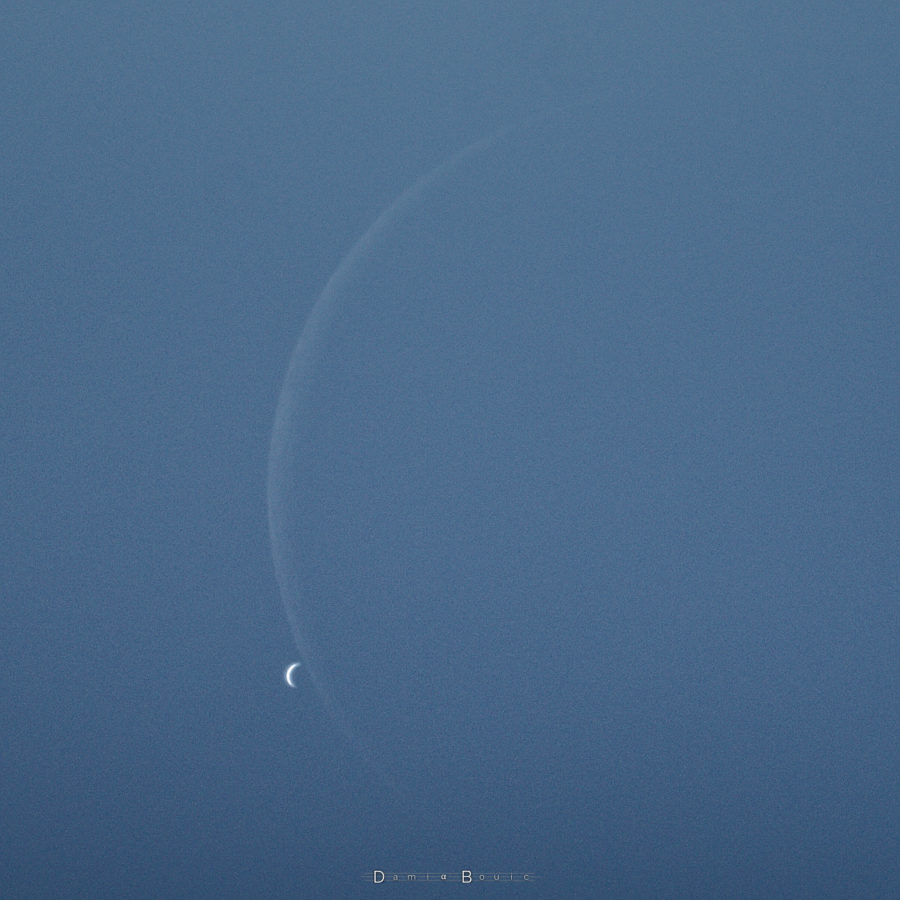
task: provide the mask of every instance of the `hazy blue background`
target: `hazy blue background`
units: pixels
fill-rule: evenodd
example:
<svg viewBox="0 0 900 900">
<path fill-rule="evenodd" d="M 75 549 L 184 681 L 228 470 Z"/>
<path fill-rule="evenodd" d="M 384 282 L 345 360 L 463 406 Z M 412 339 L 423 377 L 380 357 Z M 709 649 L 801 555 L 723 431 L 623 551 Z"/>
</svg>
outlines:
<svg viewBox="0 0 900 900">
<path fill-rule="evenodd" d="M 900 891 L 897 411 L 898 11 L 890 4 L 525 3 L 8 4 L 0 21 L 2 480 L 3 738 L 0 760 L 0 894 L 7 896 L 363 896 L 399 888 L 355 885 L 363 871 L 502 867 L 542 875 L 538 885 L 504 890 L 536 896 L 896 896 Z M 396 297 L 391 284 L 432 284 L 462 300 L 451 328 L 367 308 L 328 362 L 349 386 L 316 446 L 353 452 L 356 468 L 309 474 L 315 587 L 347 607 L 337 619 L 318 606 L 321 662 L 369 749 L 366 763 L 329 719 L 310 687 L 288 691 L 281 671 L 297 654 L 275 583 L 266 522 L 265 482 L 270 429 L 289 358 L 312 305 L 344 254 L 398 193 L 461 146 L 549 108 L 562 124 L 464 171 L 416 221 L 406 257 L 380 256 L 378 296 Z M 527 654 L 395 648 L 378 623 L 440 637 L 474 614 L 521 640 L 538 632 Z M 476 445 L 494 469 L 468 465 L 472 447 L 440 414 L 472 355 L 487 373 L 493 360 L 516 362 L 461 393 L 461 415 L 496 421 L 498 435 Z M 481 297 L 519 277 L 544 305 L 510 325 Z M 430 714 L 427 727 L 374 714 L 365 691 L 391 689 Z M 404 322 L 413 348 L 398 379 L 390 348 Z M 403 783 L 399 798 L 388 797 L 371 764 Z M 485 511 L 495 488 L 506 527 L 498 533 Z M 373 646 L 352 639 L 360 617 L 373 632 Z M 392 441 L 359 443 L 359 423 Z M 503 160 L 534 160 L 535 180 Z M 479 734 L 460 737 L 471 707 Z M 484 344 L 467 310 L 484 315 Z"/>
</svg>

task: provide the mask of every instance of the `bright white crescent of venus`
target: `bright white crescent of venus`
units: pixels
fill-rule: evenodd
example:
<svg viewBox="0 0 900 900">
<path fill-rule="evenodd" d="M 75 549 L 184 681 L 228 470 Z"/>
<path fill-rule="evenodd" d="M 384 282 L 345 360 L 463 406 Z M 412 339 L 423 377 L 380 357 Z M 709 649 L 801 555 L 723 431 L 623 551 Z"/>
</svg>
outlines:
<svg viewBox="0 0 900 900">
<path fill-rule="evenodd" d="M 296 662 L 289 665 L 286 669 L 284 675 L 285 680 L 288 686 L 294 689 L 296 686 L 292 680 L 292 675 L 295 669 L 299 668 L 301 665 L 301 663 Z"/>
</svg>

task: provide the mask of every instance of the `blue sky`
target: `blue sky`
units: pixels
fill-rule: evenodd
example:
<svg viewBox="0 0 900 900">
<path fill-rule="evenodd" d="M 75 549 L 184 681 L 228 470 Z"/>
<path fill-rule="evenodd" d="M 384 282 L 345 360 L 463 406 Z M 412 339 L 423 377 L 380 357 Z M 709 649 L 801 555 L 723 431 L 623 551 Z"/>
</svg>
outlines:
<svg viewBox="0 0 900 900">
<path fill-rule="evenodd" d="M 3 27 L 2 379 L 4 660 L 0 891 L 5 896 L 370 896 L 365 871 L 536 871 L 541 881 L 513 889 L 536 896 L 892 896 L 900 890 L 898 822 L 897 333 L 898 14 L 887 4 L 511 4 L 163 4 L 12 4 Z M 328 303 L 333 325 L 315 341 L 315 364 L 296 385 L 280 525 L 288 555 L 275 573 L 265 495 L 271 431 L 292 353 L 317 298 L 349 252 L 348 277 Z M 354 244 L 409 186 L 473 141 L 503 135 L 441 175 L 381 229 L 371 250 L 353 255 Z M 332 711 L 305 677 L 290 691 L 281 673 L 298 655 L 285 601 Z"/>
</svg>

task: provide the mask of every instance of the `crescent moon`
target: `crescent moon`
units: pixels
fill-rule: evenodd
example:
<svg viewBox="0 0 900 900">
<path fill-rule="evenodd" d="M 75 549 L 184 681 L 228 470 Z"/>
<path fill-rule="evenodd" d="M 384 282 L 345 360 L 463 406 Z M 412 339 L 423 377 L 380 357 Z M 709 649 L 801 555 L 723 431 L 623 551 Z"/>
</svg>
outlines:
<svg viewBox="0 0 900 900">
<path fill-rule="evenodd" d="M 291 357 L 277 406 L 270 444 L 267 484 L 268 522 L 273 559 L 283 603 L 298 647 L 305 662 L 306 675 L 332 716 L 353 743 L 352 730 L 344 714 L 331 694 L 326 681 L 315 664 L 315 657 L 291 607 L 293 602 L 291 580 L 288 574 L 291 553 L 281 523 L 287 518 L 286 505 L 292 483 L 289 461 L 292 446 L 290 436 L 297 425 L 295 386 L 308 390 L 308 384 L 324 339 L 341 303 L 342 291 L 355 270 L 377 246 L 384 233 L 409 209 L 420 203 L 428 188 L 469 158 L 495 144 L 511 128 L 507 127 L 491 136 L 474 142 L 459 151 L 406 189 L 375 221 L 341 261 L 314 305 Z M 292 672 L 302 663 L 293 663 L 285 670 L 284 679 L 293 689 Z"/>
<path fill-rule="evenodd" d="M 307 391 L 326 335 L 338 312 L 343 290 L 365 258 L 376 250 L 379 242 L 392 225 L 423 199 L 429 187 L 469 158 L 492 146 L 512 129 L 510 125 L 489 137 L 471 143 L 410 186 L 380 215 L 340 262 L 313 307 L 291 357 L 278 402 L 270 443 L 267 483 L 268 522 L 273 560 L 282 600 L 298 648 L 304 659 L 306 676 L 331 716 L 351 743 L 366 757 L 346 715 L 330 691 L 327 681 L 315 663 L 315 656 L 292 608 L 294 601 L 290 546 L 281 526 L 287 518 L 287 499 L 294 480 L 290 470 L 291 435 L 297 426 L 299 401 L 294 391 Z M 396 789 L 393 779 L 375 764 L 370 763 L 389 788 Z M 291 663 L 284 672 L 285 682 L 293 689 L 292 673 L 302 663 Z"/>
<path fill-rule="evenodd" d="M 292 680 L 292 674 L 296 668 L 302 667 L 300 662 L 296 662 L 289 665 L 286 669 L 284 675 L 285 680 L 288 686 L 292 688 L 296 688 L 296 686 Z"/>
</svg>

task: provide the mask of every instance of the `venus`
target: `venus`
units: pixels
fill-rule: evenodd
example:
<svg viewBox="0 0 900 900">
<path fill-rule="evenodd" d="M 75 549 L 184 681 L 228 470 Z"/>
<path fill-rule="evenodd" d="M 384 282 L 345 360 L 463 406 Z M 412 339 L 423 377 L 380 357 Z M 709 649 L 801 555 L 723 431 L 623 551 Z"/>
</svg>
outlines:
<svg viewBox="0 0 900 900">
<path fill-rule="evenodd" d="M 294 662 L 287 667 L 284 674 L 285 681 L 289 687 L 296 688 L 296 684 L 293 682 L 292 677 L 294 670 L 302 666 L 300 662 Z"/>
</svg>

